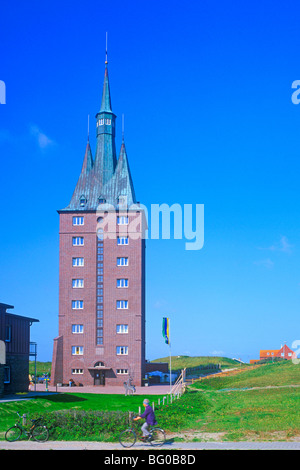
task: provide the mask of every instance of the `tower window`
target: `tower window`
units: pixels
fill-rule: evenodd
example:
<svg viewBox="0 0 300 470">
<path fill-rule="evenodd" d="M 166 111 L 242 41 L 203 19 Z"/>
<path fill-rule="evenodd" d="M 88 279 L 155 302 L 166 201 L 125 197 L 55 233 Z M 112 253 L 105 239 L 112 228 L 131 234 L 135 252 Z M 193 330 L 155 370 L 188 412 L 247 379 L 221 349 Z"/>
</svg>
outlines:
<svg viewBox="0 0 300 470">
<path fill-rule="evenodd" d="M 120 225 L 128 225 L 128 217 L 126 216 L 118 216 L 117 219 L 117 224 Z"/>
<path fill-rule="evenodd" d="M 128 245 L 129 238 L 127 237 L 125 237 L 121 236 L 123 237 L 118 237 L 117 240 L 117 244 L 120 245 Z"/>
<path fill-rule="evenodd" d="M 111 119 L 105 119 L 105 124 L 107 125 L 111 125 Z"/>
<path fill-rule="evenodd" d="M 117 309 L 128 309 L 128 301 L 126 300 L 117 300 Z"/>
<path fill-rule="evenodd" d="M 127 279 L 121 278 L 123 279 L 117 279 L 117 287 L 120 288 L 127 288 L 128 286 L 128 279 Z"/>
<path fill-rule="evenodd" d="M 126 257 L 121 257 L 119 258 L 118 256 L 117 261 L 117 266 L 128 266 L 128 258 Z"/>
<path fill-rule="evenodd" d="M 82 279 L 73 279 L 72 282 L 72 288 L 83 288 L 84 286 L 84 280 Z"/>
<path fill-rule="evenodd" d="M 72 309 L 76 309 L 75 310 L 79 309 L 83 309 L 83 301 L 81 300 L 72 300 Z"/>
<path fill-rule="evenodd" d="M 84 237 L 73 237 L 72 242 L 74 247 L 75 246 L 83 246 L 84 244 Z"/>
<path fill-rule="evenodd" d="M 98 200 L 99 204 L 103 204 L 106 203 L 106 199 L 102 197 L 99 197 Z"/>
<path fill-rule="evenodd" d="M 128 325 L 126 324 L 120 324 L 116 325 L 116 330 L 117 334 L 127 334 L 128 332 Z"/>
<path fill-rule="evenodd" d="M 86 197 L 83 195 L 80 197 L 80 206 L 83 207 L 86 205 L 87 201 Z"/>
<path fill-rule="evenodd" d="M 80 216 L 81 217 L 76 216 L 74 217 L 73 218 L 73 226 L 80 225 L 84 225 L 84 217 Z"/>
<path fill-rule="evenodd" d="M 72 327 L 72 333 L 75 334 L 79 334 L 83 333 L 83 325 L 81 324 L 73 324 Z"/>
<path fill-rule="evenodd" d="M 128 347 L 126 346 L 117 346 L 116 351 L 117 355 L 128 355 Z"/>
<path fill-rule="evenodd" d="M 72 261 L 72 266 L 75 267 L 80 266 L 84 266 L 84 258 L 73 258 Z"/>
<path fill-rule="evenodd" d="M 83 355 L 83 346 L 72 346 L 72 355 Z"/>
</svg>

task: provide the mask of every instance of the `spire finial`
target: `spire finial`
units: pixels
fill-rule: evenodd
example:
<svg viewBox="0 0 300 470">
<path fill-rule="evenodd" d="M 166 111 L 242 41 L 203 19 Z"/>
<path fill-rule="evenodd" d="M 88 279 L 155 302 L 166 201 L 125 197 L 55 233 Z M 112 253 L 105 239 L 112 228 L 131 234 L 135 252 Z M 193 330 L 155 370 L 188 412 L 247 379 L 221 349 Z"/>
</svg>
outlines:
<svg viewBox="0 0 300 470">
<path fill-rule="evenodd" d="M 108 34 L 106 31 L 106 57 L 105 64 L 109 63 L 108 62 L 107 46 L 108 40 Z"/>
</svg>

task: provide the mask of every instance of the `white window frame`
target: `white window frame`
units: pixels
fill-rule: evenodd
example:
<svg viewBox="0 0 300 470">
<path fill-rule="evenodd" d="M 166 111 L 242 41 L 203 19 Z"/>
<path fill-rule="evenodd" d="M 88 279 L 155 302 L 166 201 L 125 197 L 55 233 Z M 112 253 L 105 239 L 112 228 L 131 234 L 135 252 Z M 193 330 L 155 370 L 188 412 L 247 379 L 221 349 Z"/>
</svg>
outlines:
<svg viewBox="0 0 300 470">
<path fill-rule="evenodd" d="M 128 257 L 117 257 L 117 266 L 128 266 L 129 264 L 129 262 Z"/>
<path fill-rule="evenodd" d="M 116 354 L 119 355 L 128 355 L 128 346 L 117 346 L 116 349 Z"/>
<path fill-rule="evenodd" d="M 84 217 L 82 216 L 73 216 L 73 220 L 72 225 L 75 226 L 80 226 L 84 225 Z"/>
<path fill-rule="evenodd" d="M 73 374 L 71 375 L 82 375 L 83 373 L 83 369 L 72 369 L 71 373 Z"/>
<path fill-rule="evenodd" d="M 121 278 L 117 279 L 117 288 L 128 288 L 128 279 L 126 278 Z"/>
<path fill-rule="evenodd" d="M 116 303 L 118 311 L 120 309 L 124 310 L 122 309 L 128 309 L 128 300 L 117 300 Z"/>
<path fill-rule="evenodd" d="M 117 237 L 117 245 L 128 245 L 129 243 L 129 237 L 127 236 L 120 236 L 122 237 Z"/>
<path fill-rule="evenodd" d="M 128 324 L 117 324 L 116 327 L 116 333 L 119 334 L 128 334 Z"/>
<path fill-rule="evenodd" d="M 128 375 L 128 369 L 117 369 L 116 371 L 117 375 Z"/>
<path fill-rule="evenodd" d="M 72 288 L 84 288 L 84 279 L 72 279 Z"/>
<path fill-rule="evenodd" d="M 75 257 L 73 258 L 72 259 L 72 267 L 83 267 L 84 265 L 84 258 L 82 257 Z"/>
<path fill-rule="evenodd" d="M 72 310 L 82 310 L 84 308 L 84 304 L 83 300 L 72 300 Z"/>
<path fill-rule="evenodd" d="M 118 216 L 117 219 L 117 225 L 128 225 L 129 221 L 129 220 L 128 216 Z"/>
<path fill-rule="evenodd" d="M 83 355 L 84 350 L 83 346 L 72 346 L 72 355 Z"/>
<path fill-rule="evenodd" d="M 72 334 L 83 334 L 84 330 L 84 325 L 82 324 L 72 324 Z"/>
<path fill-rule="evenodd" d="M 72 237 L 72 245 L 75 246 L 84 246 L 84 237 Z"/>
</svg>

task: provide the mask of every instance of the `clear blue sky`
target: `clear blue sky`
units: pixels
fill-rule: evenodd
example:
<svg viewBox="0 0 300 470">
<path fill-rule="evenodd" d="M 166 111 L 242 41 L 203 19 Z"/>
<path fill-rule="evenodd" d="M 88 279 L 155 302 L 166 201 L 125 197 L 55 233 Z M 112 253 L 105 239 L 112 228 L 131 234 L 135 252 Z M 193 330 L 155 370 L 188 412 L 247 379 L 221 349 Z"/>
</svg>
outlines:
<svg viewBox="0 0 300 470">
<path fill-rule="evenodd" d="M 153 203 L 205 204 L 205 244 L 201 251 L 186 251 L 182 240 L 148 240 L 147 248 L 147 359 L 169 355 L 161 334 L 162 316 L 170 317 L 172 354 L 218 355 L 248 359 L 259 357 L 259 349 L 278 348 L 285 340 L 289 346 L 299 338 L 300 268 L 300 187 L 300 107 L 291 103 L 292 81 L 300 79 L 299 5 L 294 1 L 174 1 L 43 1 L 26 2 L 6 2 L 1 6 L 0 25 L 1 62 L 0 77 L 6 84 L 6 105 L 0 105 L 1 206 L 0 255 L 0 301 L 14 305 L 16 314 L 38 318 L 41 322 L 32 326 L 30 338 L 38 343 L 38 360 L 51 360 L 53 339 L 58 333 L 58 210 L 68 205 L 80 171 L 87 138 L 87 117 L 89 113 L 93 155 L 95 150 L 95 115 L 100 106 L 105 61 L 105 33 L 108 32 L 109 70 L 113 109 L 117 116 L 117 150 L 121 142 L 121 115 L 125 113 L 125 141 L 137 198 L 147 206 Z"/>
</svg>

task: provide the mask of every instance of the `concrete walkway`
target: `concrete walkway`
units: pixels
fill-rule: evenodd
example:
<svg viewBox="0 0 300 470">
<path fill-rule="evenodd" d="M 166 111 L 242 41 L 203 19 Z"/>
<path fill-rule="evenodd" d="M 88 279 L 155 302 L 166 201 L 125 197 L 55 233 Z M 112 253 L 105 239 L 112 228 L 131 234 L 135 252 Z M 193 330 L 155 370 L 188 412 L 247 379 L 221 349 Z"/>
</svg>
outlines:
<svg viewBox="0 0 300 470">
<path fill-rule="evenodd" d="M 84 393 L 107 394 L 121 394 L 125 395 L 125 388 L 116 386 L 94 386 L 72 387 L 53 387 L 49 386 L 47 392 L 45 384 L 37 384 L 35 390 L 35 386 L 31 386 L 29 392 L 20 394 L 12 395 L 6 395 L 0 399 L 0 403 L 11 401 L 17 401 L 35 397 L 40 396 L 50 395 L 56 393 Z M 168 395 L 170 391 L 170 385 L 159 385 L 153 385 L 146 387 L 136 387 L 136 391 L 133 395 L 141 395 L 145 396 L 154 395 Z"/>
<path fill-rule="evenodd" d="M 114 451 L 125 451 L 130 452 L 143 450 L 148 451 L 157 451 L 165 453 L 173 453 L 173 451 L 181 450 L 186 451 L 197 450 L 300 450 L 300 442 L 197 442 L 167 442 L 163 447 L 155 448 L 148 444 L 144 444 L 137 442 L 131 449 L 125 449 L 118 443 L 112 443 L 76 441 L 49 441 L 45 443 L 39 443 L 32 441 L 21 441 L 13 443 L 5 441 L 0 441 L 0 450 L 91 450 Z"/>
</svg>

